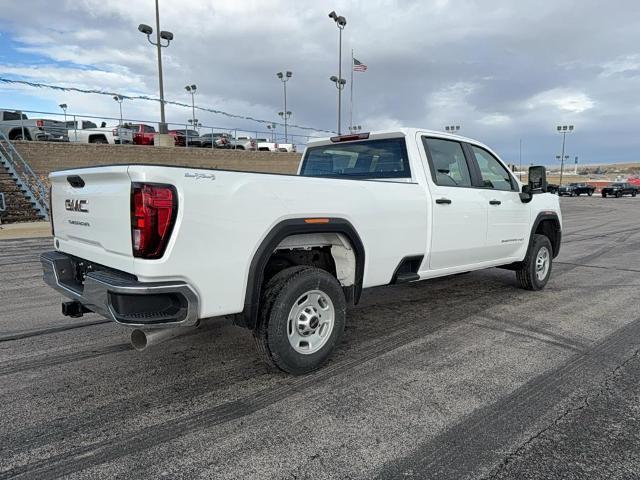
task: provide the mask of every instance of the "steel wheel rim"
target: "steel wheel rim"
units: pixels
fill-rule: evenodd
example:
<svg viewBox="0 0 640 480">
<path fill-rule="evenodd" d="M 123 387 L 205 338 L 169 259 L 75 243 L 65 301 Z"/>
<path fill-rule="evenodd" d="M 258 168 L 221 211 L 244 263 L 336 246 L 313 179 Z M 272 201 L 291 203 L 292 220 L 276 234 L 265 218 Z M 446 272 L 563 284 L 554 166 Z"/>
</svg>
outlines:
<svg viewBox="0 0 640 480">
<path fill-rule="evenodd" d="M 298 353 L 307 355 L 315 353 L 323 347 L 331 336 L 335 322 L 335 309 L 333 303 L 327 294 L 319 290 L 310 290 L 301 295 L 294 304 L 288 316 L 287 329 L 288 340 L 292 348 Z"/>
<path fill-rule="evenodd" d="M 536 274 L 537 278 L 541 281 L 545 279 L 549 271 L 550 263 L 550 253 L 547 247 L 541 247 L 536 257 Z"/>
</svg>

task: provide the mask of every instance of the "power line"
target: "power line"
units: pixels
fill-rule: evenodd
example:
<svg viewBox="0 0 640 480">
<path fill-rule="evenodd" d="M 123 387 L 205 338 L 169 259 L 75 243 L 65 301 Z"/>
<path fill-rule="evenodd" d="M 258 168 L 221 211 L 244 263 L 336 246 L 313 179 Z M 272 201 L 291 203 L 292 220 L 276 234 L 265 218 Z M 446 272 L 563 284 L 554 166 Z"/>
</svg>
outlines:
<svg viewBox="0 0 640 480">
<path fill-rule="evenodd" d="M 83 89 L 75 87 L 64 87 L 56 85 L 46 84 L 21 80 L 16 80 L 0 77 L 0 82 L 10 84 L 17 84 L 37 88 L 44 88 L 61 91 L 72 91 L 81 93 L 113 96 L 117 95 L 124 99 L 131 100 L 142 100 L 159 102 L 160 99 L 144 95 L 129 96 L 118 93 L 93 89 Z M 271 124 L 276 123 L 276 125 L 284 126 L 284 123 L 280 123 L 269 120 L 258 119 L 250 116 L 245 116 L 234 114 L 219 110 L 196 106 L 195 109 L 225 116 L 231 118 L 241 119 L 263 124 Z M 327 130 L 287 123 L 287 126 L 303 130 L 313 131 L 333 134 L 335 132 Z M 164 103 L 176 106 L 191 108 L 193 106 L 183 103 L 169 100 L 165 100 Z"/>
</svg>

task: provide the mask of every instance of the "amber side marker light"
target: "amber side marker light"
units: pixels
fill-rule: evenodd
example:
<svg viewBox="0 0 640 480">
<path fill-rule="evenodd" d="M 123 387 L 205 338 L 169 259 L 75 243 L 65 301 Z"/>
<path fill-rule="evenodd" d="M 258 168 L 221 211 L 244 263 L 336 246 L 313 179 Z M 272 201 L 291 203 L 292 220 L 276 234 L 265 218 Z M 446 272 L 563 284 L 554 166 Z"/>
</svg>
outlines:
<svg viewBox="0 0 640 480">
<path fill-rule="evenodd" d="M 329 223 L 329 219 L 327 218 L 308 218 L 304 220 L 305 223 L 310 224 L 324 224 Z"/>
</svg>

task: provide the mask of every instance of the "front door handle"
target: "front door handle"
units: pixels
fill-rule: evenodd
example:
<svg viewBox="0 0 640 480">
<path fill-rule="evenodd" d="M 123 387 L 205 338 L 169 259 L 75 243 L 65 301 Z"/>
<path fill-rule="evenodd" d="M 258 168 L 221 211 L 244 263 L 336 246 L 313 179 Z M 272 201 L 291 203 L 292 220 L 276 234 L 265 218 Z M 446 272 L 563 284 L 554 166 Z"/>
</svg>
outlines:
<svg viewBox="0 0 640 480">
<path fill-rule="evenodd" d="M 440 198 L 435 200 L 435 202 L 438 204 L 451 204 L 452 202 L 450 199 L 446 198 Z"/>
<path fill-rule="evenodd" d="M 489 203 L 492 205 L 500 205 L 501 203 L 501 201 L 497 200 L 491 200 Z"/>
</svg>

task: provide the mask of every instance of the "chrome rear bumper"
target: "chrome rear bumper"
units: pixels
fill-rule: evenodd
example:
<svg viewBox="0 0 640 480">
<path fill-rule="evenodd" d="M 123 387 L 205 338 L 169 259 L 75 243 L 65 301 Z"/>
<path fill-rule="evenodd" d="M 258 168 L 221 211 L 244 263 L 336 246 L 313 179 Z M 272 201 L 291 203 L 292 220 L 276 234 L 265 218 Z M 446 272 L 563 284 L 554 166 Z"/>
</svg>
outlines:
<svg viewBox="0 0 640 480">
<path fill-rule="evenodd" d="M 43 278 L 47 284 L 69 298 L 80 303 L 86 308 L 118 323 L 136 327 L 147 327 L 192 326 L 198 323 L 198 297 L 191 287 L 183 282 L 155 282 L 151 283 L 139 282 L 134 276 L 110 270 L 95 270 L 87 273 L 82 283 L 76 279 L 76 267 L 73 263 L 79 261 L 72 256 L 56 251 L 42 253 L 40 259 L 43 269 Z"/>
</svg>

